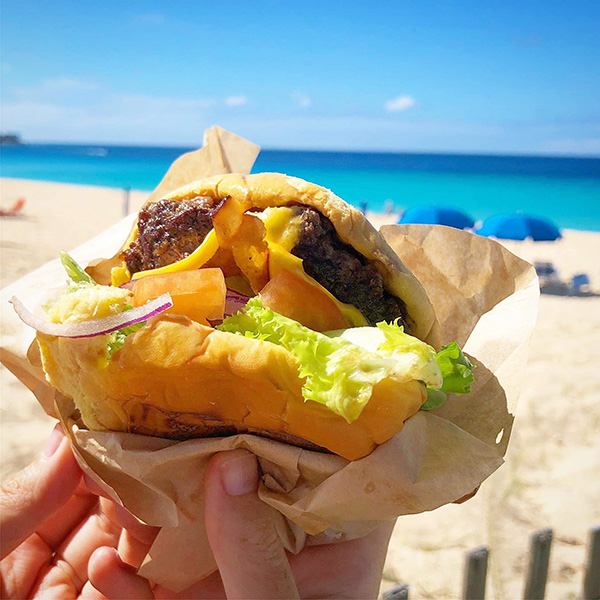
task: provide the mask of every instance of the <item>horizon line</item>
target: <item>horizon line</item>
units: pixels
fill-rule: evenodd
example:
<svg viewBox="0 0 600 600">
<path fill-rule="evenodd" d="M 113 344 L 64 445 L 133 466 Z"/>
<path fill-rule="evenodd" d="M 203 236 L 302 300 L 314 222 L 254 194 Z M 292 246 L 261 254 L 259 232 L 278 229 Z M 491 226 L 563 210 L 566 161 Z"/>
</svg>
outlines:
<svg viewBox="0 0 600 600">
<path fill-rule="evenodd" d="M 600 153 L 581 154 L 573 153 L 558 153 L 538 151 L 500 151 L 484 150 L 480 151 L 462 150 L 431 150 L 433 151 L 402 149 L 395 150 L 385 149 L 352 149 L 301 147 L 278 147 L 260 146 L 260 151 L 287 152 L 335 153 L 358 154 L 397 154 L 451 156 L 455 155 L 466 156 L 499 157 L 562 158 L 600 160 Z M 31 145 L 95 146 L 111 147 L 169 148 L 193 150 L 203 147 L 185 144 L 166 144 L 138 143 L 90 141 L 61 141 L 34 140 L 24 141 L 17 145 L 8 144 L 0 147 L 17 147 Z"/>
</svg>

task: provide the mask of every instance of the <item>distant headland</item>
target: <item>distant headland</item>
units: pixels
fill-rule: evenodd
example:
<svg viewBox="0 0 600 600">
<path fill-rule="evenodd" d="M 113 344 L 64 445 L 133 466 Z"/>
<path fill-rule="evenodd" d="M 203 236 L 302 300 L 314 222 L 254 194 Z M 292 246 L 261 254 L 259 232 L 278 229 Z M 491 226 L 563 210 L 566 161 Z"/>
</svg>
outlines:
<svg viewBox="0 0 600 600">
<path fill-rule="evenodd" d="M 24 143 L 22 140 L 20 135 L 15 133 L 2 133 L 0 136 L 0 145 L 7 145 L 14 146 L 23 145 Z"/>
</svg>

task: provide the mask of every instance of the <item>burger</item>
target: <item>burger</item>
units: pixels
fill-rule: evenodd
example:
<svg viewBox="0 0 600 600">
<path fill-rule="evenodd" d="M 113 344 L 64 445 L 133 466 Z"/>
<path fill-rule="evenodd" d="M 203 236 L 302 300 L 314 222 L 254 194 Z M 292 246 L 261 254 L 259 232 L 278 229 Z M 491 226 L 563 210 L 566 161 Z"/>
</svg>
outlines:
<svg viewBox="0 0 600 600">
<path fill-rule="evenodd" d="M 16 298 L 12 301 L 21 317 L 35 328 L 46 378 L 59 392 L 73 399 L 85 425 L 93 430 L 130 432 L 179 439 L 251 433 L 312 450 L 335 453 L 351 461 L 366 456 L 401 430 L 405 421 L 421 409 L 431 409 L 444 401 L 446 392 L 467 393 L 472 379 L 471 364 L 454 343 L 439 349 L 439 330 L 432 305 L 423 287 L 361 213 L 323 187 L 281 174 L 264 173 L 247 176 L 232 174 L 197 181 L 141 208 L 135 227 L 117 257 L 85 272 L 65 253 L 61 257 L 70 279 L 67 289 L 46 306 L 47 319 L 34 317 Z"/>
</svg>

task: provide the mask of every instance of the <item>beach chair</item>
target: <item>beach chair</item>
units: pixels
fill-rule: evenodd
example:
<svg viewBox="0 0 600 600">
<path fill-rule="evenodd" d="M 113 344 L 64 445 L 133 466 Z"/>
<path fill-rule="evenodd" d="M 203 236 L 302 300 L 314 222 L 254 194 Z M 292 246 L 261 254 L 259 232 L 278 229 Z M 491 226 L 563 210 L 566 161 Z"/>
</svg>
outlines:
<svg viewBox="0 0 600 600">
<path fill-rule="evenodd" d="M 551 262 L 546 262 L 536 261 L 534 264 L 535 269 L 537 274 L 540 279 L 548 281 L 555 281 L 559 279 L 558 272 L 557 270 Z"/>
<path fill-rule="evenodd" d="M 0 216 L 4 217 L 7 216 L 15 216 L 19 214 L 25 204 L 25 199 L 21 197 L 16 200 L 13 204 L 13 206 L 8 209 L 0 209 Z"/>
<path fill-rule="evenodd" d="M 588 275 L 584 273 L 578 273 L 572 277 L 570 284 L 571 291 L 574 295 L 589 292 L 590 286 L 590 280 Z"/>
<path fill-rule="evenodd" d="M 534 266 L 539 279 L 540 289 L 541 293 L 564 296 L 571 294 L 571 287 L 570 282 L 566 282 L 561 279 L 558 271 L 554 265 L 550 262 L 540 261 L 535 261 Z"/>
</svg>

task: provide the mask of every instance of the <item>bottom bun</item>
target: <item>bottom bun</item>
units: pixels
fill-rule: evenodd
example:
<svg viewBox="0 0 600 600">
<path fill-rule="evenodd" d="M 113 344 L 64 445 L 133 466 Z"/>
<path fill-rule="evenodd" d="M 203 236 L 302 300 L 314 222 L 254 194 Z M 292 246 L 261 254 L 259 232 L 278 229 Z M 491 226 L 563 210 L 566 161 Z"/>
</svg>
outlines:
<svg viewBox="0 0 600 600">
<path fill-rule="evenodd" d="M 178 315 L 162 315 L 127 337 L 121 350 L 115 353 L 107 366 L 101 366 L 106 353 L 106 341 L 102 338 L 73 339 L 59 338 L 38 334 L 44 370 L 50 383 L 63 394 L 73 399 L 87 427 L 93 430 L 124 431 L 177 439 L 230 435 L 238 433 L 253 433 L 313 450 L 327 450 L 350 460 L 361 458 L 400 431 L 405 420 L 417 412 L 426 398 L 426 386 L 416 381 L 406 383 L 384 380 L 374 387 L 372 397 L 357 420 L 350 424 L 321 404 L 302 399 L 302 384 L 297 364 L 291 353 L 274 344 L 212 329 Z"/>
</svg>

